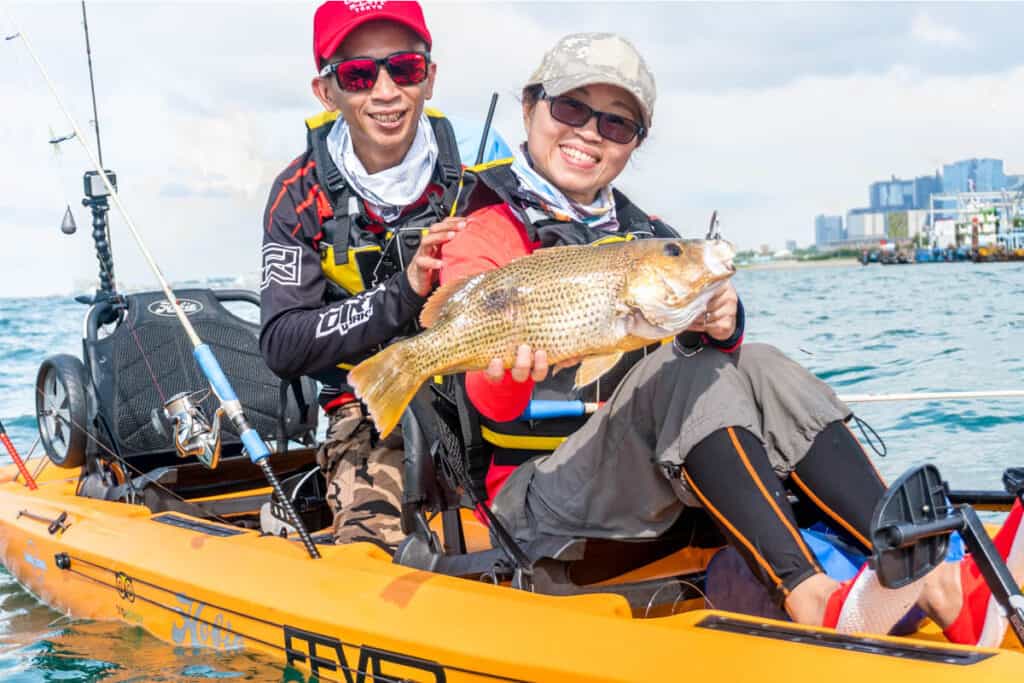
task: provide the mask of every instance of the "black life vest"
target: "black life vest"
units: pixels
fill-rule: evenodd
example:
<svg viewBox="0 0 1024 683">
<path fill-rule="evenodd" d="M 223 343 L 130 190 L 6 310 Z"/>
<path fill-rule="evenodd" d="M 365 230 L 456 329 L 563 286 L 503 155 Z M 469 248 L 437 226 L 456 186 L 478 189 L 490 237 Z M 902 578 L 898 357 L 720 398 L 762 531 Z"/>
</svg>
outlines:
<svg viewBox="0 0 1024 683">
<path fill-rule="evenodd" d="M 435 136 L 438 147 L 438 158 L 427 191 L 419 203 L 408 209 L 382 233 L 366 230 L 375 221 L 365 213 L 363 200 L 352 190 L 331 158 L 326 141 L 339 112 L 324 112 L 307 120 L 308 144 L 313 156 L 317 181 L 329 200 L 334 215 L 321 223 L 322 234 L 316 245 L 320 254 L 322 271 L 332 286 L 327 289 L 330 300 L 343 299 L 373 287 L 403 269 L 418 247 L 423 230 L 450 214 L 459 189 L 462 167 L 456 136 L 451 124 L 438 110 L 424 109 Z"/>
<path fill-rule="evenodd" d="M 541 243 L 541 248 L 568 245 L 600 244 L 655 237 L 679 237 L 671 227 L 642 211 L 622 193 L 612 189 L 620 230 L 610 234 L 605 230 L 589 228 L 584 223 L 557 221 L 542 211 L 520 190 L 518 181 L 510 168 L 512 161 L 509 157 L 468 168 L 464 172 L 456 208 L 457 215 L 464 215 L 485 207 L 501 203 L 506 203 L 522 222 L 531 241 Z M 582 425 L 586 417 L 561 418 L 533 421 L 496 422 L 478 414 L 464 417 L 474 422 L 474 436 L 489 445 L 496 465 L 518 465 L 540 454 L 550 452 Z M 547 400 L 580 400 L 586 402 L 599 402 L 607 399 L 632 366 L 658 345 L 626 353 L 617 364 L 596 382 L 578 390 L 573 388 L 575 373 L 572 369 L 561 372 L 535 385 L 532 399 Z"/>
</svg>

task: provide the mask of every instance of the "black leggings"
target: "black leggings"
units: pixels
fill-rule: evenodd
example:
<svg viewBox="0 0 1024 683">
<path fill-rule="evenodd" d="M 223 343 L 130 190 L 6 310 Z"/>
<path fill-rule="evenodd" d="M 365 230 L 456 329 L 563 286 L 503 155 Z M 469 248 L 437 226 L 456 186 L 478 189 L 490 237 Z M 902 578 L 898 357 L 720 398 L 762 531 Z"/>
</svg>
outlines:
<svg viewBox="0 0 1024 683">
<path fill-rule="evenodd" d="M 732 544 L 744 558 L 753 573 L 772 591 L 781 605 L 794 587 L 813 574 L 822 571 L 813 553 L 800 535 L 784 484 L 770 465 L 767 453 L 758 438 L 742 428 L 726 428 L 714 432 L 692 449 L 685 460 L 683 475 L 692 490 Z M 830 424 L 818 434 L 808 452 L 788 478 L 788 482 L 803 500 L 815 506 L 830 523 L 842 530 L 865 551 L 870 551 L 869 533 L 872 513 L 886 486 L 859 443 L 843 421 Z"/>
</svg>

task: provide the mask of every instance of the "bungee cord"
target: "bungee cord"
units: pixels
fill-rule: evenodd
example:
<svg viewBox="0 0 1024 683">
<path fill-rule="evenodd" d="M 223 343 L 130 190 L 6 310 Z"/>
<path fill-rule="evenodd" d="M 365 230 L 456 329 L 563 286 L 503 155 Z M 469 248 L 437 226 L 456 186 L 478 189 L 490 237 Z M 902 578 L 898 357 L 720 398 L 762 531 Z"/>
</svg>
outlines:
<svg viewBox="0 0 1024 683">
<path fill-rule="evenodd" d="M 156 277 L 163 293 L 193 347 L 194 358 L 220 403 L 220 408 L 233 424 L 251 461 L 261 468 L 311 558 L 316 559 L 321 556 L 303 522 L 298 515 L 269 464 L 270 451 L 263 439 L 249 424 L 240 401 L 212 351 L 201 339 L 182 309 L 173 290 L 147 246 L 107 172 L 86 141 L 86 136 L 69 110 L 45 67 L 35 51 L 28 36 L 11 15 L 9 8 L 5 6 L 5 14 L 14 31 L 6 40 L 20 39 L 68 122 L 112 201 L 122 216 L 144 259 Z"/>
</svg>

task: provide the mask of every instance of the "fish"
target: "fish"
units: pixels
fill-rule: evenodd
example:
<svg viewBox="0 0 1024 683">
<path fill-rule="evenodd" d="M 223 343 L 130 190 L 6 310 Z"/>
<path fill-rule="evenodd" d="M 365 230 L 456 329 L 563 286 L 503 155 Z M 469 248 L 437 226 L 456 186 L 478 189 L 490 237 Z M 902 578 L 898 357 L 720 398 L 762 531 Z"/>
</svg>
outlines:
<svg viewBox="0 0 1024 683">
<path fill-rule="evenodd" d="M 545 350 L 550 364 L 583 357 L 575 376 L 576 387 L 588 386 L 615 365 L 623 354 L 673 336 L 686 329 L 706 308 L 709 298 L 736 272 L 732 262 L 736 250 L 727 240 L 637 239 L 609 244 L 544 248 L 499 268 L 442 285 L 428 299 L 419 315 L 423 332 L 394 343 L 350 369 L 348 380 L 358 398 L 364 403 L 381 436 L 387 436 L 399 422 L 405 408 L 425 381 L 434 376 L 456 374 L 486 368 L 494 357 L 501 357 L 506 368 L 512 367 L 520 344 Z"/>
</svg>

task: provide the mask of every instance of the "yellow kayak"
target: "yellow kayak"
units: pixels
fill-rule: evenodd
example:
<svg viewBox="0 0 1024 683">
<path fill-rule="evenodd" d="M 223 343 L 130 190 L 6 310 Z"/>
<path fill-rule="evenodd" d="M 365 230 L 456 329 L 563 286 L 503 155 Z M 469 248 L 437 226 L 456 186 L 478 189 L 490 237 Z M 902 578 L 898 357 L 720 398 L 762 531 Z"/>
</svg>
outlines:
<svg viewBox="0 0 1024 683">
<path fill-rule="evenodd" d="M 299 542 L 175 511 L 151 512 L 146 506 L 76 496 L 79 471 L 50 466 L 44 469 L 33 492 L 17 479 L 14 466 L 0 469 L 0 541 L 3 563 L 28 589 L 55 608 L 81 618 L 116 620 L 140 626 L 159 638 L 179 646 L 256 650 L 326 680 L 355 681 L 640 681 L 680 677 L 727 681 L 862 681 L 916 680 L 961 682 L 1024 680 L 1024 655 L 1008 637 L 1001 650 L 980 650 L 947 644 L 935 626 L 927 626 L 910 638 L 860 637 L 702 608 L 702 601 L 688 601 L 672 614 L 643 617 L 617 594 L 551 596 L 399 566 L 373 544 L 318 545 L 323 559 L 310 559 Z M 688 548 L 632 572 L 629 577 L 679 575 L 702 570 L 710 552 Z M 269 491 L 256 488 L 200 499 L 237 501 L 235 516 L 255 511 Z M 463 519 L 469 546 L 478 548 L 487 543 L 484 528 L 467 514 Z"/>
</svg>

